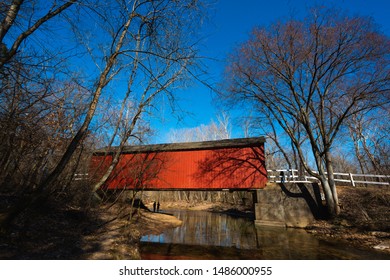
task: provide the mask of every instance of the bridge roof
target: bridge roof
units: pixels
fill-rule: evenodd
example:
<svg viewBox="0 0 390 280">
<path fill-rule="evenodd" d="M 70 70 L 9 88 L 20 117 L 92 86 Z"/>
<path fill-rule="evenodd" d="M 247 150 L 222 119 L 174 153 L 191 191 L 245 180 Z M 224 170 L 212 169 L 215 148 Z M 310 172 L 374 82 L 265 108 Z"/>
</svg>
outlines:
<svg viewBox="0 0 390 280">
<path fill-rule="evenodd" d="M 240 138 L 219 140 L 198 142 L 171 143 L 167 144 L 140 145 L 128 146 L 124 146 L 122 153 L 134 153 L 157 152 L 180 151 L 204 150 L 217 149 L 229 148 L 252 147 L 258 146 L 265 143 L 265 137 L 254 137 L 252 138 Z M 110 148 L 103 148 L 95 151 L 94 154 L 97 155 L 112 154 L 116 152 L 119 147 L 115 146 Z"/>
</svg>

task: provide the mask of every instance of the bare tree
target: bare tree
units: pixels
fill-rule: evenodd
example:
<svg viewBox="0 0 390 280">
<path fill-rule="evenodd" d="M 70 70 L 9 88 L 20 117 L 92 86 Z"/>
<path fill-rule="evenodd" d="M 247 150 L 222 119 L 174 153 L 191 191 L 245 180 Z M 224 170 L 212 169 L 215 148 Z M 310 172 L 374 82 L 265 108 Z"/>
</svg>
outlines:
<svg viewBox="0 0 390 280">
<path fill-rule="evenodd" d="M 388 174 L 390 165 L 389 153 L 390 147 L 388 142 L 389 128 L 389 108 L 379 108 L 368 114 L 358 114 L 354 116 L 348 122 L 348 129 L 354 145 L 355 156 L 359 164 L 360 170 L 363 173 Z"/>
<path fill-rule="evenodd" d="M 118 164 L 124 146 L 128 144 L 130 139 L 137 139 L 140 143 L 144 140 L 139 137 L 139 124 L 142 119 L 153 110 L 155 104 L 163 95 L 169 98 L 174 99 L 171 89 L 178 86 L 186 79 L 188 72 L 194 65 L 196 57 L 196 49 L 194 43 L 194 38 L 189 37 L 189 29 L 196 21 L 189 21 L 193 13 L 199 13 L 198 6 L 191 2 L 153 1 L 134 1 L 131 6 L 127 4 L 122 8 L 123 3 L 118 2 L 119 8 L 127 11 L 122 20 L 129 24 L 128 30 L 122 30 L 122 24 L 117 25 L 117 31 L 114 24 L 120 20 L 117 15 L 108 33 L 114 35 L 110 44 L 115 43 L 116 36 L 120 31 L 126 40 L 118 53 L 118 60 L 120 58 L 113 71 L 113 75 L 120 75 L 119 70 L 129 74 L 122 78 L 127 80 L 126 89 L 123 93 L 123 100 L 117 116 L 117 120 L 114 126 L 111 139 L 108 144 L 110 148 L 116 138 L 119 142 L 115 150 L 115 154 L 110 165 L 105 173 L 96 184 L 94 189 L 98 190 L 108 178 Z M 112 15 L 104 16 L 107 21 L 111 20 Z"/>
<path fill-rule="evenodd" d="M 83 20 L 95 19 L 105 25 L 98 27 L 105 33 L 101 36 L 108 41 L 98 42 L 95 50 L 91 45 L 87 44 L 88 49 L 100 72 L 91 90 L 91 101 L 84 120 L 56 166 L 44 182 L 39 187 L 44 190 L 56 180 L 68 163 L 81 140 L 85 137 L 104 89 L 109 85 L 113 84 L 114 77 L 123 75 L 127 81 L 127 88 L 124 98 L 125 102 L 130 96 L 136 100 L 137 106 L 136 112 L 121 142 L 120 147 L 124 144 L 131 135 L 136 124 L 148 107 L 152 106 L 152 102 L 159 93 L 166 92 L 173 83 L 182 78 L 182 74 L 195 57 L 193 42 L 189 43 L 188 35 L 185 31 L 184 19 L 188 22 L 191 11 L 197 11 L 197 6 L 183 2 L 161 1 L 144 1 L 121 2 L 121 1 L 110 3 L 109 9 L 105 6 L 87 6 L 92 15 L 92 19 L 87 17 Z M 120 153 L 118 148 L 118 156 L 114 158 L 112 170 L 116 163 Z M 95 57 L 96 53 L 103 55 L 103 60 Z M 124 114 L 121 108 L 120 117 Z M 90 24 L 86 24 L 87 28 L 91 28 Z M 76 30 L 80 34 L 79 26 Z"/>
<path fill-rule="evenodd" d="M 76 1 L 64 1 L 60 4 L 56 1 L 48 2 L 44 8 L 34 1 L 13 0 L 1 2 L 0 44 L 1 48 L 0 59 L 0 98 L 1 102 L 0 111 L 0 122 L 2 134 L 2 143 L 0 150 L 2 157 L 0 164 L 1 173 L 0 182 L 15 187 L 17 185 L 36 186 L 42 176 L 42 172 L 50 161 L 48 157 L 54 152 L 48 138 L 55 138 L 62 141 L 67 138 L 64 134 L 69 130 L 62 126 L 63 132 L 60 138 L 59 124 L 54 124 L 53 114 L 62 112 L 62 116 L 67 118 L 62 120 L 64 125 L 70 125 L 69 119 L 71 112 L 62 108 L 68 108 L 68 101 L 63 98 L 67 96 L 70 100 L 74 100 L 74 84 L 57 80 L 55 67 L 50 67 L 58 62 L 58 57 L 42 45 L 34 43 L 37 32 L 47 29 L 48 23 L 56 22 L 59 15 L 67 12 Z M 81 99 L 77 104 L 82 105 Z"/>
<path fill-rule="evenodd" d="M 380 33 L 371 19 L 362 17 L 351 17 L 339 11 L 322 9 L 313 9 L 305 20 L 293 20 L 277 23 L 267 28 L 255 28 L 249 40 L 243 44 L 230 58 L 226 73 L 226 77 L 229 85 L 223 97 L 236 103 L 241 102 L 255 108 L 260 115 L 267 114 L 271 116 L 274 123 L 288 135 L 306 171 L 320 180 L 326 199 L 330 215 L 336 215 L 340 212 L 336 187 L 333 176 L 332 147 L 339 132 L 346 121 L 358 113 L 366 111 L 389 102 L 390 73 L 389 68 L 389 39 Z M 314 173 L 305 160 L 303 143 L 309 143 L 318 173 Z"/>
<path fill-rule="evenodd" d="M 231 129 L 230 118 L 225 112 L 217 116 L 217 121 L 212 120 L 209 124 L 205 125 L 203 124 L 193 128 L 172 129 L 169 134 L 169 142 L 175 143 L 176 142 L 184 142 L 205 141 L 216 140 L 227 139 L 231 138 Z"/>
<path fill-rule="evenodd" d="M 35 9 L 34 8 L 35 4 L 33 2 L 31 5 L 32 14 L 26 15 L 27 20 L 20 12 L 25 6 L 30 4 L 23 0 L 14 0 L 12 1 L 5 1 L 1 3 L 3 15 L 2 16 L 3 19 L 0 25 L 0 43 L 2 50 L 0 58 L 0 68 L 2 68 L 5 64 L 10 62 L 17 53 L 23 43 L 35 32 L 48 22 L 71 7 L 77 0 L 64 1 L 64 3 L 60 4 L 56 1 L 52 1 L 52 3 L 46 3 L 46 10 L 36 19 L 32 22 L 36 15 L 33 14 Z M 8 36 L 11 29 L 14 32 L 12 36 Z M 15 35 L 17 31 L 19 34 Z M 20 28 L 15 28 L 17 26 Z"/>
</svg>

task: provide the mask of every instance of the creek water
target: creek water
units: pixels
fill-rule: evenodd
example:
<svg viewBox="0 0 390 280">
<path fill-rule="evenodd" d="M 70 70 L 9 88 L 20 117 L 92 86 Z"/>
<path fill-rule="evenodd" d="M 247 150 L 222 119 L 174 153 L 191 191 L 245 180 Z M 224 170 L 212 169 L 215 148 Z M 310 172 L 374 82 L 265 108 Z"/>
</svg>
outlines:
<svg viewBox="0 0 390 280">
<path fill-rule="evenodd" d="M 179 227 L 168 229 L 159 235 L 147 235 L 142 237 L 140 249 L 142 259 L 228 259 L 276 259 L 287 260 L 291 259 L 300 260 L 323 259 L 390 259 L 390 256 L 379 251 L 354 248 L 342 242 L 332 242 L 320 240 L 303 230 L 255 226 L 253 221 L 246 218 L 229 216 L 229 215 L 204 211 L 172 210 L 170 212 L 184 223 Z"/>
</svg>

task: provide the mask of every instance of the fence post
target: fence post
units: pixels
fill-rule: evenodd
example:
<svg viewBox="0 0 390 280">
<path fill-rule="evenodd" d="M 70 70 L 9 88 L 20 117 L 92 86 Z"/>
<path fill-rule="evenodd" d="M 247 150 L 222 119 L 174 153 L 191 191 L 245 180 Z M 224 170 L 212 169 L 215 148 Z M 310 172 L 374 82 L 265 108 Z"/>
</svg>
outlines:
<svg viewBox="0 0 390 280">
<path fill-rule="evenodd" d="M 350 180 L 353 187 L 355 187 L 356 186 L 354 180 L 353 181 L 353 177 L 352 173 L 349 173 Z"/>
<path fill-rule="evenodd" d="M 294 169 L 291 169 L 292 179 L 293 182 L 295 182 L 294 173 Z"/>
</svg>

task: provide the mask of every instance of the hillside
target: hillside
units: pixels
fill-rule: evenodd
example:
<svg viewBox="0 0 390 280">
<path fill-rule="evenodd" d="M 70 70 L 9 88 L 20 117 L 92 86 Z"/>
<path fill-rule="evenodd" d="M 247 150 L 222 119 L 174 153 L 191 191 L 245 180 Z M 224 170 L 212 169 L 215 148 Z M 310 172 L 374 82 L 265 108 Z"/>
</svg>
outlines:
<svg viewBox="0 0 390 280">
<path fill-rule="evenodd" d="M 307 230 L 320 238 L 327 239 L 341 239 L 349 243 L 359 246 L 370 248 L 376 247 L 390 253 L 390 187 L 353 187 L 339 186 L 338 190 L 341 213 L 337 218 L 331 221 L 317 221 Z"/>
</svg>

